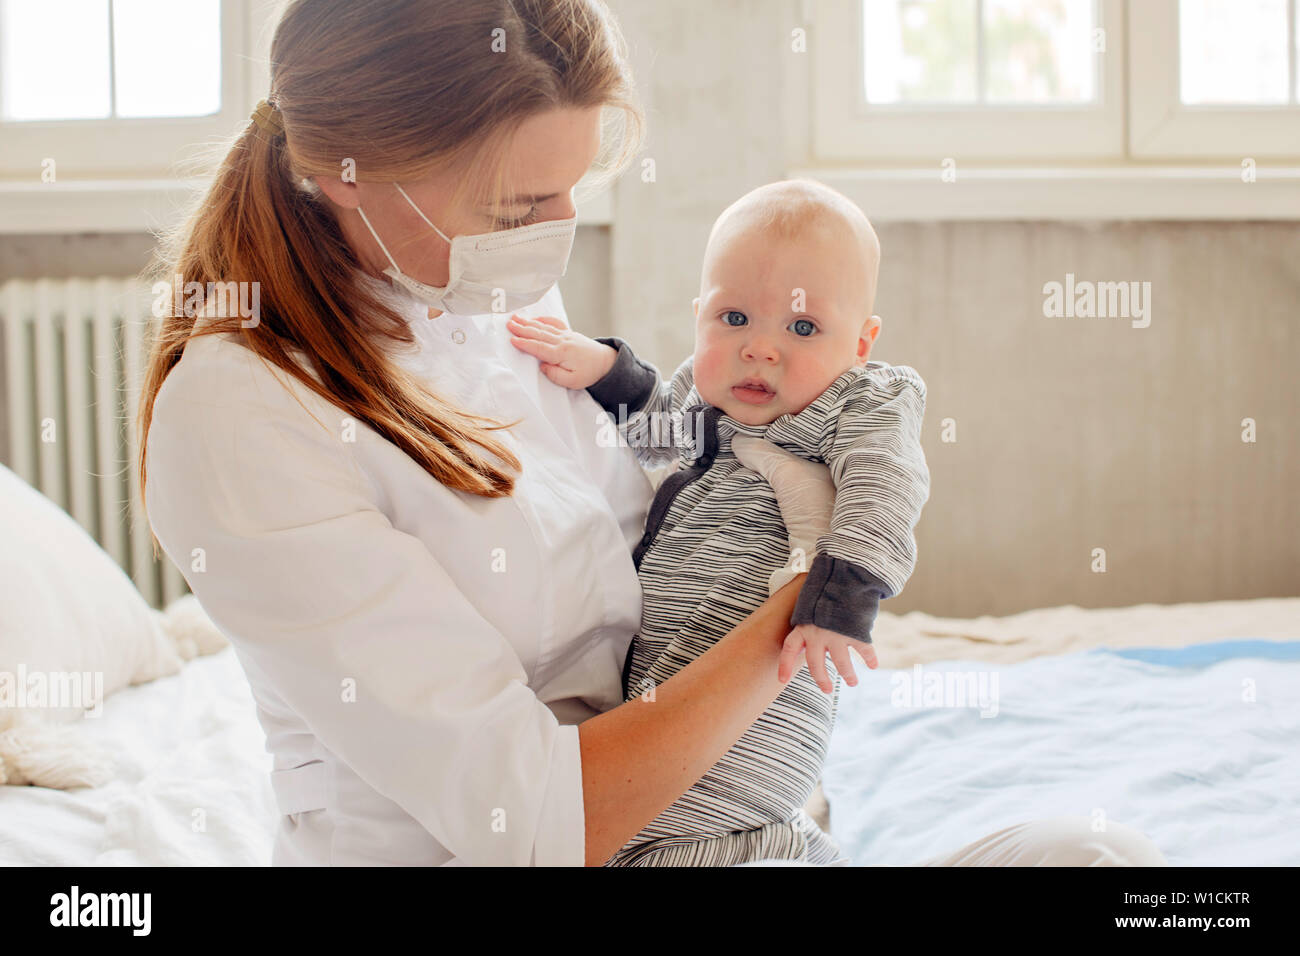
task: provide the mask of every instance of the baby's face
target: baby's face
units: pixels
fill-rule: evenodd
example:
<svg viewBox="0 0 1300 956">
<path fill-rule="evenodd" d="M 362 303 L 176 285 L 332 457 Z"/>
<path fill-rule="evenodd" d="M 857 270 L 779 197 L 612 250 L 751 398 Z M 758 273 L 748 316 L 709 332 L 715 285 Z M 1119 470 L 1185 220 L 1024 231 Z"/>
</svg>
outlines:
<svg viewBox="0 0 1300 956">
<path fill-rule="evenodd" d="M 720 240 L 706 255 L 701 296 L 694 300 L 696 323 L 694 378 L 702 398 L 735 420 L 750 425 L 766 425 L 782 415 L 800 413 L 849 367 L 866 362 L 880 322 L 870 314 L 874 295 L 874 270 L 866 268 L 858 245 L 839 236 L 816 234 L 789 240 L 775 239 L 762 230 L 747 229 Z"/>
</svg>

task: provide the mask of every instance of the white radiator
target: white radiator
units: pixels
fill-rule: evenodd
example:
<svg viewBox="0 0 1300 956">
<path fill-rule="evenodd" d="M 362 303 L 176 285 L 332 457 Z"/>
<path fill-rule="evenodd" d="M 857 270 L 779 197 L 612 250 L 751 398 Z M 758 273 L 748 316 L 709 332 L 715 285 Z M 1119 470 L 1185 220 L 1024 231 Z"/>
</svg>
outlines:
<svg viewBox="0 0 1300 956">
<path fill-rule="evenodd" d="M 96 278 L 59 280 L 9 281 L 0 286 L 0 330 L 4 353 L 3 388 L 0 395 L 8 436 L 6 466 L 71 514 L 135 582 L 146 601 L 158 608 L 187 592 L 185 581 L 164 553 L 154 560 L 148 526 L 141 507 L 135 473 L 138 444 L 134 423 L 145 361 L 146 335 L 154 320 L 149 286 L 134 279 Z"/>
</svg>

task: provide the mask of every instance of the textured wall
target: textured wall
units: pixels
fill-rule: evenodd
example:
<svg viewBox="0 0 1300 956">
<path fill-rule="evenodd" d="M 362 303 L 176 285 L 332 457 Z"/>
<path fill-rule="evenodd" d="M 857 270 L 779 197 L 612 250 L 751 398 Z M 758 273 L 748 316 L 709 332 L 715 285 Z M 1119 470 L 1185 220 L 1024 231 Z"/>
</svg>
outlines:
<svg viewBox="0 0 1300 956">
<path fill-rule="evenodd" d="M 126 276 L 139 272 L 147 265 L 154 246 L 153 237 L 146 233 L 124 233 L 111 235 L 91 234 L 0 235 L 0 282 L 12 279 L 60 278 L 75 276 Z"/>
<path fill-rule="evenodd" d="M 1300 594 L 1300 375 L 1300 224 L 1169 223 L 1089 225 L 976 223 L 882 226 L 883 266 L 878 308 L 884 322 L 875 357 L 919 368 L 930 386 L 924 444 L 932 473 L 932 494 L 919 531 L 920 563 L 910 586 L 893 606 L 966 616 L 1067 603 L 1101 607 Z M 1064 280 L 1068 271 L 1081 279 L 1151 282 L 1150 326 L 1136 329 L 1124 318 L 1048 318 L 1043 315 L 1043 283 Z M 1105 548 L 1106 573 L 1093 572 L 1092 549 Z M 955 420 L 956 442 L 941 441 L 945 418 Z M 1241 441 L 1246 417 L 1256 422 L 1255 443 Z"/>
<path fill-rule="evenodd" d="M 884 254 L 878 308 L 884 323 L 873 357 L 918 368 L 930 386 L 924 443 L 932 474 L 932 495 L 918 532 L 920 562 L 908 589 L 886 607 L 970 617 L 1066 603 L 1098 607 L 1300 594 L 1300 285 L 1300 223 L 1160 223 L 1129 224 L 965 223 L 959 224 L 884 224 L 879 229 Z M 590 334 L 622 333 L 670 367 L 690 349 L 690 320 L 609 311 L 609 230 L 583 227 L 563 289 L 572 325 Z M 1142 330 L 1123 319 L 1043 317 L 1043 283 L 1064 280 L 1068 271 L 1079 279 L 1151 281 L 1151 323 Z M 77 274 L 87 258 L 106 270 L 123 240 L 103 236 L 100 242 L 50 243 L 42 259 L 26 253 L 24 275 Z M 1256 420 L 1256 442 L 1241 442 L 1243 418 Z M 1106 573 L 1092 571 L 1094 547 L 1106 551 Z M 943 442 L 943 419 L 954 421 L 956 442 Z M 649 295 L 667 285 L 646 273 Z M 135 261 L 121 258 L 120 273 L 130 274 Z"/>
</svg>

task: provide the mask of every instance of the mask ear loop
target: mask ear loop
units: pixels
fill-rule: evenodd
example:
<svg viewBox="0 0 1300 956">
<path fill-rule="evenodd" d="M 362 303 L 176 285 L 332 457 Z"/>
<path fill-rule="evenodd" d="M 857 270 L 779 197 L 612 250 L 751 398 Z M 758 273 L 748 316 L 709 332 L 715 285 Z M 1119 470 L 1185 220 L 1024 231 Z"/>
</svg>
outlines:
<svg viewBox="0 0 1300 956">
<path fill-rule="evenodd" d="M 356 209 L 363 222 L 374 238 L 393 268 L 399 275 L 403 274 L 401 270 L 374 229 L 360 205 Z"/>
<path fill-rule="evenodd" d="M 405 191 L 398 183 L 394 182 L 393 184 L 408 203 L 427 224 L 442 238 L 450 245 L 452 240 L 443 233 L 425 214 L 413 201 Z"/>
</svg>

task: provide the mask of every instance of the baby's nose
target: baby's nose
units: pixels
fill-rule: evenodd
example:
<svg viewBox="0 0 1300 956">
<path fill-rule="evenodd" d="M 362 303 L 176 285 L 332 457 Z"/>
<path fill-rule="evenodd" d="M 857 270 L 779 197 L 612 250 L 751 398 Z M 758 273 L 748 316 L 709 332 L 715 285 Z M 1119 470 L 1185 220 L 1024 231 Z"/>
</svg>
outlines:
<svg viewBox="0 0 1300 956">
<path fill-rule="evenodd" d="M 748 360 L 763 361 L 773 361 L 777 356 L 777 351 L 774 343 L 765 336 L 756 336 L 745 342 L 742 348 L 742 357 Z"/>
</svg>

